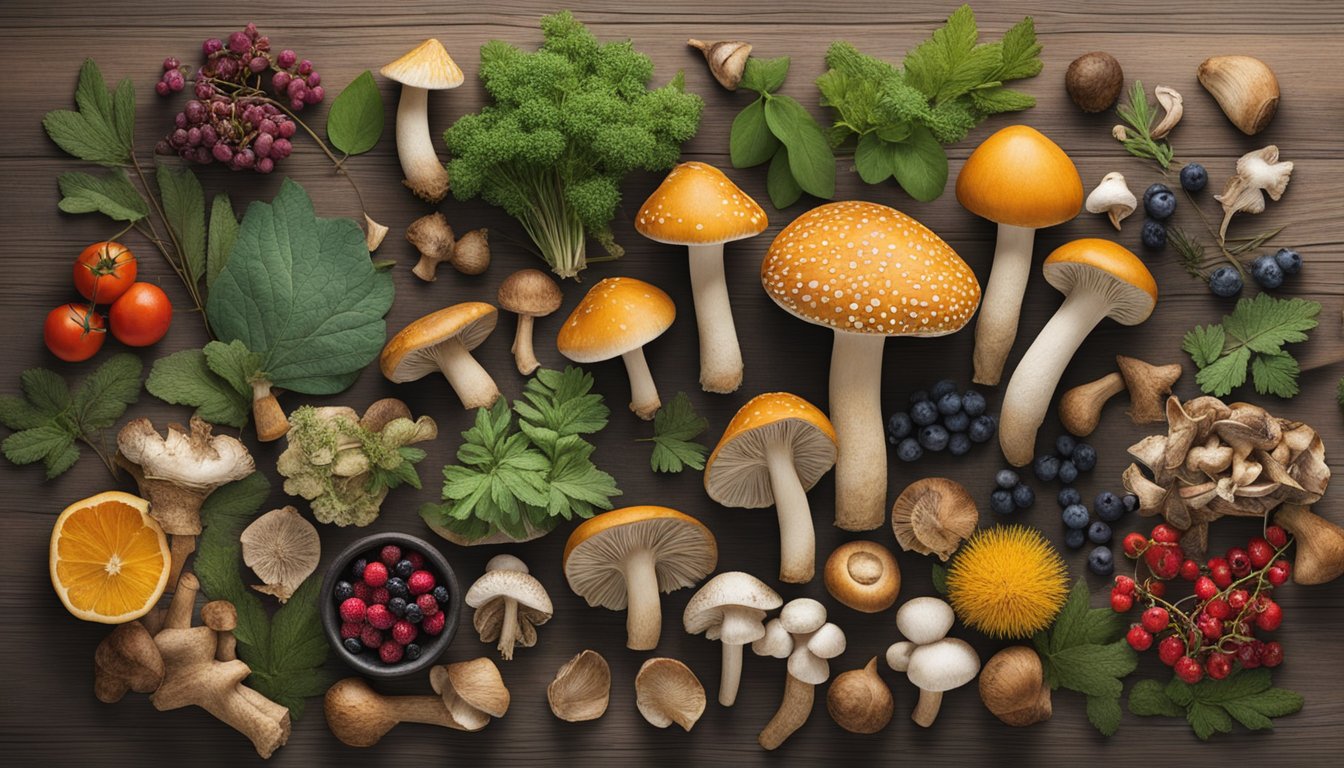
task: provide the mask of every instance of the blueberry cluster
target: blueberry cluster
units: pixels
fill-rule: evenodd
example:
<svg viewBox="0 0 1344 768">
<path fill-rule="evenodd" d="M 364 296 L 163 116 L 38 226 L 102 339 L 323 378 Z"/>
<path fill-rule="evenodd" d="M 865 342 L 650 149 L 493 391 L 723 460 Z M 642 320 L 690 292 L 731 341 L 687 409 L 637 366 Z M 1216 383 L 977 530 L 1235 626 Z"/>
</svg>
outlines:
<svg viewBox="0 0 1344 768">
<path fill-rule="evenodd" d="M 1132 494 L 1120 496 L 1108 491 L 1101 492 L 1094 498 L 1092 510 L 1098 519 L 1093 520 L 1077 489 L 1071 486 L 1060 489 L 1057 499 L 1062 510 L 1061 517 L 1066 529 L 1064 539 L 1065 545 L 1072 549 L 1078 549 L 1088 542 L 1096 545 L 1089 554 L 1088 567 L 1095 573 L 1105 576 L 1113 572 L 1113 555 L 1108 545 L 1113 537 L 1112 525 L 1126 514 L 1138 509 L 1138 497 Z"/>
<path fill-rule="evenodd" d="M 1162 250 L 1167 244 L 1167 230 L 1166 223 L 1176 210 L 1177 200 L 1171 189 L 1162 183 L 1154 183 L 1144 192 L 1143 203 L 1146 216 L 1141 233 L 1141 239 L 1144 247 L 1153 250 Z"/>
<path fill-rule="evenodd" d="M 909 397 L 909 410 L 893 413 L 887 421 L 886 432 L 888 442 L 896 447 L 896 455 L 903 462 L 919 461 L 925 451 L 936 452 L 947 451 L 956 457 L 968 453 L 973 443 L 985 443 L 992 439 L 997 429 L 997 418 L 986 413 L 987 405 L 985 397 L 975 390 L 960 391 L 955 381 L 945 379 L 937 382 L 928 390 L 919 390 Z"/>
<path fill-rule="evenodd" d="M 995 474 L 996 489 L 990 494 L 990 509 L 997 514 L 1004 515 L 1012 514 L 1019 510 L 1024 510 L 1030 507 L 1035 501 L 1035 495 L 1033 489 L 1022 481 L 1017 472 L 1010 469 L 1002 469 Z"/>
<path fill-rule="evenodd" d="M 1097 459 L 1096 451 L 1090 444 L 1080 441 L 1072 435 L 1065 434 L 1058 437 L 1055 444 L 1056 454 L 1042 454 L 1033 461 L 1033 468 L 1037 478 L 1044 482 L 1059 481 L 1065 485 L 1073 484 L 1081 472 L 1089 472 L 1096 467 Z"/>
<path fill-rule="evenodd" d="M 1301 271 L 1303 260 L 1301 254 L 1295 250 L 1282 248 L 1273 254 L 1263 254 L 1252 262 L 1250 273 L 1252 278 L 1263 290 L 1273 290 L 1281 287 L 1287 276 L 1295 276 Z M 1220 297 L 1228 298 L 1238 295 L 1244 286 L 1241 273 L 1237 268 L 1227 265 L 1215 269 L 1209 276 L 1210 291 Z"/>
</svg>

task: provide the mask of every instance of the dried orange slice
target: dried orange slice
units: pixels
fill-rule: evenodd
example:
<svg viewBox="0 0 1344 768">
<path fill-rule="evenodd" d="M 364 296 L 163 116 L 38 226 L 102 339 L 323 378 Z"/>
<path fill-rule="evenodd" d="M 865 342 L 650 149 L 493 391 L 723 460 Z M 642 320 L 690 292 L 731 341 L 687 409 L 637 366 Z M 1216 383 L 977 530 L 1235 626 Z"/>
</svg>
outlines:
<svg viewBox="0 0 1344 768">
<path fill-rule="evenodd" d="M 148 513 L 149 503 L 144 499 L 119 491 L 108 491 L 67 506 L 56 521 L 50 540 L 49 565 L 52 584 L 65 607 L 81 620 L 110 624 L 124 623 L 141 617 L 151 609 L 163 594 L 168 580 L 171 558 L 168 542 L 160 526 Z"/>
</svg>

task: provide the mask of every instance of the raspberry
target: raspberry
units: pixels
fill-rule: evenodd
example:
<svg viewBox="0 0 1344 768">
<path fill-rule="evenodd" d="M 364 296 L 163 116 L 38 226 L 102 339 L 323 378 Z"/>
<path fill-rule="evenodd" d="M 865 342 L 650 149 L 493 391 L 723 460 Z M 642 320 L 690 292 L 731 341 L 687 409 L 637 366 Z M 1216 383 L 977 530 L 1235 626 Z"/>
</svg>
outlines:
<svg viewBox="0 0 1344 768">
<path fill-rule="evenodd" d="M 1141 617 L 1141 622 L 1144 629 L 1151 633 L 1156 633 L 1161 631 L 1167 627 L 1170 619 L 1168 611 L 1164 608 L 1158 606 L 1154 606 L 1144 611 Z"/>
<path fill-rule="evenodd" d="M 1182 681 L 1188 684 L 1196 684 L 1203 676 L 1203 667 L 1194 659 L 1188 656 L 1183 656 L 1175 662 L 1175 673 Z"/>
<path fill-rule="evenodd" d="M 371 587 L 375 588 L 384 586 L 389 578 L 389 572 L 387 566 L 380 562 L 370 562 L 364 570 L 363 581 Z"/>
<path fill-rule="evenodd" d="M 1237 577 L 1243 577 L 1249 574 L 1252 568 L 1252 562 L 1247 551 L 1241 548 L 1234 547 L 1228 550 L 1226 554 L 1226 559 L 1232 574 Z"/>
<path fill-rule="evenodd" d="M 1122 541 L 1122 547 L 1127 557 L 1134 558 L 1138 557 L 1146 551 L 1149 545 L 1149 540 L 1141 534 L 1135 532 L 1126 535 Z"/>
<path fill-rule="evenodd" d="M 1219 590 L 1212 578 L 1206 576 L 1198 578 L 1194 585 L 1194 594 L 1202 601 L 1206 601 L 1211 599 L 1217 595 Z"/>
<path fill-rule="evenodd" d="M 1225 558 L 1219 557 L 1209 558 L 1206 565 L 1209 572 L 1209 578 L 1221 589 L 1230 586 L 1233 580 L 1233 575 L 1228 562 Z"/>
<path fill-rule="evenodd" d="M 428 617 L 439 613 L 439 606 L 432 594 L 425 593 L 418 596 L 415 602 L 420 608 L 424 616 Z"/>
<path fill-rule="evenodd" d="M 427 634 L 433 636 L 437 636 L 444 630 L 446 623 L 446 614 L 441 611 L 429 616 L 425 617 L 421 623 L 421 629 Z"/>
<path fill-rule="evenodd" d="M 1152 634 L 1142 626 L 1136 624 L 1131 626 L 1126 636 L 1126 640 L 1133 649 L 1140 652 L 1145 651 L 1151 647 L 1153 640 Z"/>
<path fill-rule="evenodd" d="M 396 545 L 390 544 L 385 546 L 380 550 L 379 557 L 379 561 L 389 567 L 393 566 L 396 562 L 402 559 L 402 551 L 400 547 Z"/>
<path fill-rule="evenodd" d="M 1267 541 L 1276 549 L 1281 549 L 1287 544 L 1288 538 L 1287 532 L 1282 527 L 1275 525 L 1270 525 L 1265 529 L 1264 536 Z"/>
<path fill-rule="evenodd" d="M 1186 559 L 1181 565 L 1179 573 L 1182 579 L 1194 582 L 1200 575 L 1201 571 L 1198 562 L 1192 559 Z"/>
<path fill-rule="evenodd" d="M 1154 575 L 1161 579 L 1170 579 L 1176 576 L 1183 561 L 1183 553 L 1179 547 L 1172 545 L 1162 545 L 1149 548 L 1144 554 L 1145 561 Z"/>
<path fill-rule="evenodd" d="M 1205 612 L 1217 619 L 1222 620 L 1228 618 L 1231 613 L 1231 607 L 1227 601 L 1220 597 L 1214 597 L 1208 601 L 1204 608 Z"/>
<path fill-rule="evenodd" d="M 417 570 L 407 579 L 407 583 L 410 594 L 415 595 L 421 595 L 425 593 L 431 592 L 436 585 L 434 577 L 430 572 L 423 570 Z"/>
<path fill-rule="evenodd" d="M 395 623 L 392 628 L 392 637 L 395 642 L 403 646 L 409 644 L 416 638 L 418 631 L 416 627 L 409 622 L 402 620 Z"/>
<path fill-rule="evenodd" d="M 362 622 L 366 616 L 367 606 L 364 600 L 358 597 L 351 597 L 341 603 L 339 609 L 339 614 L 344 622 Z"/>
<path fill-rule="evenodd" d="M 367 648 L 376 648 L 382 645 L 383 641 L 383 635 L 379 630 L 366 624 L 364 627 L 360 637 L 361 642 Z"/>
<path fill-rule="evenodd" d="M 363 626 L 362 622 L 350 621 L 341 623 L 340 632 L 341 639 L 358 638 L 362 632 Z"/>
<path fill-rule="evenodd" d="M 373 627 L 380 630 L 385 630 L 391 628 L 397 619 L 385 605 L 381 604 L 376 604 L 368 607 L 366 620 Z"/>
<path fill-rule="evenodd" d="M 404 647 L 392 641 L 388 641 L 379 646 L 379 656 L 383 663 L 388 664 L 396 664 L 402 660 L 404 653 Z"/>
<path fill-rule="evenodd" d="M 1217 680 L 1225 679 L 1231 672 L 1232 668 L 1231 655 L 1223 653 L 1212 653 L 1205 665 L 1207 673 L 1210 678 Z"/>
<path fill-rule="evenodd" d="M 1263 666 L 1272 668 L 1280 665 L 1283 661 L 1283 649 L 1280 643 L 1276 641 L 1271 641 L 1264 644 L 1260 653 L 1260 662 Z"/>
<path fill-rule="evenodd" d="M 1115 585 L 1112 591 L 1131 595 L 1135 593 L 1136 587 L 1134 580 L 1126 575 L 1119 575 L 1114 578 Z"/>
<path fill-rule="evenodd" d="M 373 590 L 367 583 L 361 581 L 353 584 L 354 597 L 359 599 L 367 603 L 371 601 Z"/>
<path fill-rule="evenodd" d="M 1253 568 L 1258 569 L 1262 568 L 1267 565 L 1274 559 L 1275 549 L 1266 539 L 1259 537 L 1254 537 L 1249 542 L 1246 550 Z"/>
<path fill-rule="evenodd" d="M 386 587 L 380 587 L 373 590 L 370 602 L 374 604 L 385 605 L 390 601 L 391 595 Z"/>
<path fill-rule="evenodd" d="M 1255 618 L 1255 626 L 1259 629 L 1266 632 L 1277 630 L 1281 624 L 1283 616 L 1281 607 L 1275 602 L 1271 600 L 1267 600 L 1263 608 L 1257 603 L 1256 608 L 1258 612 Z"/>
<path fill-rule="evenodd" d="M 1113 611 L 1117 613 L 1125 613 L 1132 609 L 1133 605 L 1133 597 L 1128 594 L 1113 592 L 1111 596 L 1110 603 Z"/>
<path fill-rule="evenodd" d="M 1267 570 L 1265 575 L 1270 584 L 1274 586 L 1280 586 L 1288 581 L 1291 571 L 1291 567 L 1287 560 L 1281 559 L 1277 561 Z"/>
<path fill-rule="evenodd" d="M 1153 541 L 1158 543 L 1175 544 L 1179 543 L 1181 536 L 1181 531 L 1165 523 L 1161 523 L 1154 527 L 1151 533 L 1151 537 Z"/>
<path fill-rule="evenodd" d="M 1162 640 L 1158 646 L 1158 655 L 1163 664 L 1170 666 L 1175 665 L 1177 661 L 1185 655 L 1186 647 L 1178 635 L 1169 635 Z"/>
<path fill-rule="evenodd" d="M 1223 622 L 1207 613 L 1200 613 L 1196 620 L 1195 627 L 1203 635 L 1206 640 L 1212 641 L 1217 639 L 1223 635 Z"/>
<path fill-rule="evenodd" d="M 1239 612 L 1243 610 L 1249 601 L 1249 593 L 1243 589 L 1237 589 L 1228 594 L 1227 601 L 1229 607 L 1233 610 Z"/>
<path fill-rule="evenodd" d="M 1244 669 L 1254 669 L 1261 666 L 1261 654 L 1264 644 L 1259 641 L 1253 641 L 1241 645 L 1236 652 L 1237 659 Z"/>
<path fill-rule="evenodd" d="M 404 558 L 410 561 L 414 569 L 418 570 L 423 568 L 425 561 L 423 555 L 417 552 L 412 551 L 404 553 Z"/>
</svg>

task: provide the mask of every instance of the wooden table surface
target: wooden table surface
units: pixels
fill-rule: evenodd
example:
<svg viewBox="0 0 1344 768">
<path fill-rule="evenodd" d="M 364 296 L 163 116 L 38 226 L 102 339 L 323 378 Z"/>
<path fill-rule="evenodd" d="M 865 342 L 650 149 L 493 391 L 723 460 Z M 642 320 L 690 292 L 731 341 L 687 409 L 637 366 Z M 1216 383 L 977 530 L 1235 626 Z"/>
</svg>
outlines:
<svg viewBox="0 0 1344 768">
<path fill-rule="evenodd" d="M 521 555 L 550 591 L 558 615 L 540 630 L 540 643 L 501 666 L 513 700 L 507 716 L 474 735 L 423 726 L 400 726 L 373 750 L 349 750 L 328 733 L 316 698 L 271 763 L 278 766 L 464 764 L 823 764 L 862 759 L 1043 765 L 1270 760 L 1282 765 L 1320 763 L 1344 750 L 1343 584 L 1283 588 L 1285 663 L 1274 680 L 1305 695 L 1306 707 L 1271 733 L 1234 732 L 1200 744 L 1183 722 L 1125 717 L 1118 735 L 1103 739 L 1086 722 L 1080 695 L 1057 691 L 1052 720 L 1029 729 L 1009 729 L 984 711 L 973 686 L 949 693 L 935 727 L 923 731 L 908 720 L 917 692 L 900 674 L 883 672 L 898 704 L 893 724 L 874 737 L 842 733 L 818 704 L 809 723 L 772 756 L 757 748 L 756 735 L 778 705 L 785 675 L 782 661 L 749 657 L 737 707 L 716 705 L 719 645 L 681 632 L 679 618 L 692 589 L 666 596 L 660 654 L 683 659 L 706 681 L 712 703 L 692 733 L 650 727 L 633 708 L 633 675 L 647 654 L 624 649 L 624 614 L 586 607 L 567 587 L 559 568 L 568 526 L 520 547 L 442 548 L 466 584 L 501 550 Z M 990 119 L 949 150 L 953 179 L 975 143 L 1000 127 L 1021 120 L 1049 134 L 1074 158 L 1088 190 L 1108 171 L 1123 171 L 1136 191 L 1160 179 L 1154 165 L 1126 155 L 1109 136 L 1113 115 L 1084 116 L 1068 101 L 1061 84 L 1068 61 L 1087 51 L 1106 50 L 1120 58 L 1128 79 L 1173 86 L 1185 95 L 1185 120 L 1171 137 L 1179 160 L 1204 162 L 1218 188 L 1242 153 L 1272 142 L 1297 166 L 1285 197 L 1243 229 L 1293 223 L 1280 239 L 1305 253 L 1306 271 L 1279 293 L 1322 301 L 1324 325 L 1300 351 L 1305 358 L 1339 357 L 1344 296 L 1344 221 L 1339 200 L 1344 164 L 1344 4 L 1321 2 L 982 2 L 976 4 L 981 30 L 996 37 L 1025 14 L 1034 15 L 1046 68 L 1019 86 L 1039 99 L 1034 110 Z M 0 8 L 0 71 L 7 72 L 0 111 L 0 223 L 6 269 L 0 283 L 0 392 L 17 392 L 19 370 L 41 365 L 79 376 L 93 366 L 60 364 L 42 346 L 39 324 L 49 308 L 72 298 L 68 264 L 83 246 L 117 231 L 104 218 L 58 214 L 55 175 L 81 166 L 46 140 L 39 123 L 45 111 L 69 106 L 80 59 L 93 55 L 109 80 L 132 77 L 138 94 L 137 137 L 143 158 L 175 111 L 151 92 L 164 55 L 194 62 L 201 41 L 255 21 L 275 42 L 315 61 L 331 94 L 430 35 L 441 39 L 468 75 L 464 87 L 429 99 L 433 133 L 482 104 L 476 48 L 493 37 L 535 47 L 546 2 L 500 0 L 487 4 L 324 2 L 305 9 L 271 2 L 246 11 L 229 4 L 167 4 L 142 0 L 6 0 Z M 73 620 L 50 592 L 45 561 L 50 525 L 64 505 L 112 485 L 100 462 L 88 456 L 59 479 L 43 483 L 41 468 L 2 466 L 6 554 L 0 561 L 0 647 L 4 647 L 0 739 L 10 764 L 237 765 L 257 759 L 245 740 L 198 709 L 159 713 L 139 694 L 110 707 L 91 696 L 92 653 L 106 628 Z M 578 16 L 602 39 L 630 38 L 655 61 L 657 82 L 684 69 L 688 87 L 707 101 L 701 129 L 684 154 L 728 168 L 728 124 L 749 97 L 720 90 L 685 38 L 749 40 L 760 55 L 794 57 L 785 91 L 820 115 L 814 85 L 828 41 L 850 39 L 864 51 L 895 60 L 943 22 L 954 2 L 661 2 L 655 5 L 608 1 L 575 3 Z M 622 261 L 592 267 L 585 279 L 627 274 L 652 281 L 675 297 L 682 318 L 646 352 L 665 397 L 686 390 L 717 436 L 739 405 L 758 392 L 787 389 L 824 406 L 830 334 L 779 312 L 759 287 L 757 265 L 773 234 L 815 200 L 771 214 L 766 234 L 729 248 L 728 277 L 746 362 L 745 385 L 733 396 L 708 395 L 697 389 L 696 340 L 684 253 L 635 235 L 630 216 L 658 178 L 631 177 L 614 231 L 629 253 Z M 376 218 L 393 228 L 379 255 L 398 261 L 390 331 L 437 307 L 468 299 L 492 300 L 499 280 L 536 260 L 507 239 L 522 237 L 518 224 L 483 203 L 448 200 L 439 207 L 459 231 L 486 225 L 494 232 L 495 263 L 485 275 L 465 279 L 446 267 L 433 285 L 413 279 L 404 226 L 432 209 L 402 189 L 391 130 L 397 87 L 381 79 L 389 128 L 376 150 L 350 162 Z M 655 476 L 648 470 L 648 426 L 625 411 L 627 379 L 618 362 L 590 366 L 614 413 L 595 458 L 619 480 L 625 504 L 663 503 L 698 515 L 719 537 L 720 567 L 773 576 L 776 528 L 770 511 L 725 510 L 706 499 L 698 472 Z M 1161 304 L 1146 326 L 1131 329 L 1103 322 L 1069 366 L 1061 388 L 1100 376 L 1115 353 L 1190 364 L 1178 345 L 1189 326 L 1216 321 L 1230 306 L 1184 275 L 1171 252 L 1145 256 L 1161 287 Z M 357 406 L 394 394 L 439 421 L 441 435 L 420 467 L 425 490 L 395 490 L 367 530 L 321 528 L 326 553 L 367 532 L 396 530 L 428 535 L 415 509 L 438 494 L 439 469 L 452 455 L 469 418 L 441 379 L 394 386 L 370 369 L 348 392 L 320 401 Z M 1264 135 L 1246 138 L 1229 125 L 1194 76 L 1207 55 L 1256 54 L 1276 69 L 1285 93 L 1278 116 Z M 868 187 L 840 160 L 837 199 L 860 198 L 896 206 L 940 233 L 974 268 L 982 283 L 989 275 L 994 226 L 962 209 L 951 194 L 921 205 L 890 184 Z M 356 216 L 360 208 L 311 142 L 297 139 L 295 154 L 272 177 L 199 169 L 207 193 L 228 190 L 239 212 L 248 200 L 272 198 L 285 174 L 305 185 L 323 216 Z M 972 332 L 934 340 L 889 341 L 882 394 L 889 409 L 942 376 L 969 383 Z M 615 685 L 607 716 L 588 724 L 564 724 L 549 714 L 544 688 L 562 662 L 585 647 L 601 651 L 611 663 Z M 1301 396 L 1286 402 L 1240 390 L 1237 395 L 1319 428 L 1336 475 L 1344 469 L 1344 420 L 1333 400 L 1339 367 L 1306 373 Z M 940 456 L 890 467 L 890 496 L 921 475 L 949 475 L 971 488 L 989 525 L 988 494 L 1002 460 L 993 446 L 980 446 L 963 459 Z M 779 591 L 822 598 L 850 640 L 833 671 L 857 668 L 897 639 L 892 612 L 868 617 L 833 603 L 818 581 Z M 1117 401 L 1094 439 L 1101 463 L 1078 483 L 1085 498 L 1120 485 L 1126 446 L 1146 433 L 1129 423 Z M 1058 295 L 1036 276 L 1029 287 L 1012 366 L 1058 303 Z M 477 353 L 509 396 L 521 388 L 508 353 L 511 319 Z M 829 476 L 812 492 L 820 558 L 852 536 L 830 526 L 833 487 Z M 1037 255 L 1073 238 L 1114 234 L 1102 217 L 1085 214 L 1037 236 Z M 168 338 L 140 354 L 145 361 L 206 341 L 196 317 L 179 310 Z M 184 290 L 148 244 L 132 236 L 144 279 L 161 283 L 179 308 L 188 305 Z M 540 358 L 549 367 L 563 364 L 551 340 L 584 287 L 570 282 L 560 316 L 538 322 Z M 1053 489 L 1033 480 L 1039 499 L 1021 518 L 1062 541 Z M 928 560 L 901 553 L 905 598 L 931 593 Z M 495 654 L 473 635 L 468 610 L 445 662 Z M 267 508 L 286 504 L 273 464 L 282 444 L 259 445 L 246 438 L 275 490 Z M 144 394 L 128 415 L 181 421 L 188 413 Z M 1227 521 L 1214 527 L 1214 547 L 1246 540 L 1255 524 Z M 1084 551 L 1063 550 L 1071 571 L 1104 594 L 1108 580 L 1087 574 Z M 730 173 L 743 188 L 765 203 L 764 167 Z M 1316 510 L 1344 523 L 1344 491 L 1336 488 Z M 1150 652 L 1132 680 L 1169 676 Z M 1141 214 L 1129 220 L 1118 239 L 1138 252 Z M 375 686 L 385 692 L 430 692 L 426 680 Z M 961 630 L 987 658 L 1000 644 Z M 895 547 L 885 528 L 862 536 Z M 1116 538 L 1140 525 L 1132 516 L 1119 525 Z M 123 349 L 110 341 L 95 362 Z M 1196 392 L 1189 371 L 1178 393 Z M 1059 431 L 1051 414 L 1042 440 Z"/>
</svg>

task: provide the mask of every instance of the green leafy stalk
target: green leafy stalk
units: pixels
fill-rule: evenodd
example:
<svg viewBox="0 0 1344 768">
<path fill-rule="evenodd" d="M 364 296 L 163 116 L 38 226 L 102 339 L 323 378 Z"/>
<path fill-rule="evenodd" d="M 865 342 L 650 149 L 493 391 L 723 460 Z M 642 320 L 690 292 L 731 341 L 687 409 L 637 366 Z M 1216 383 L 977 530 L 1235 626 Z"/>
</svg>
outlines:
<svg viewBox="0 0 1344 768">
<path fill-rule="evenodd" d="M 1118 728 L 1121 716 L 1119 699 L 1123 691 L 1122 679 L 1134 671 L 1138 663 L 1137 655 L 1122 638 L 1126 628 L 1120 616 L 1108 608 L 1091 608 L 1089 591 L 1085 579 L 1079 579 L 1051 629 L 1034 635 L 1033 643 L 1045 670 L 1046 681 L 1052 689 L 1065 688 L 1085 694 L 1087 719 L 1104 735 L 1112 735 Z"/>
<path fill-rule="evenodd" d="M 1321 304 L 1303 299 L 1278 299 L 1262 292 L 1253 299 L 1240 299 L 1230 315 L 1225 315 L 1219 325 L 1197 326 L 1185 334 L 1182 347 L 1192 358 L 1198 369 L 1196 382 L 1205 393 L 1222 397 L 1246 382 L 1248 365 L 1256 392 L 1290 399 L 1299 392 L 1298 377 L 1301 369 L 1296 359 L 1282 348 L 1284 344 L 1304 342 L 1307 338 L 1307 332 L 1316 327 Z"/>
</svg>

